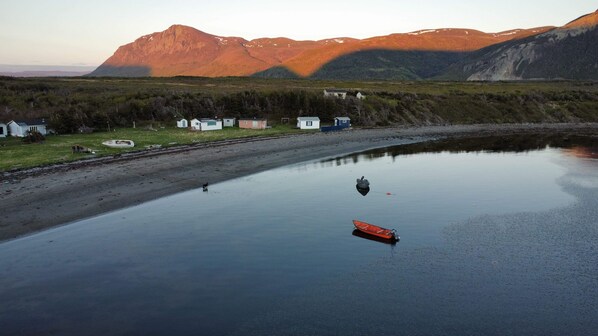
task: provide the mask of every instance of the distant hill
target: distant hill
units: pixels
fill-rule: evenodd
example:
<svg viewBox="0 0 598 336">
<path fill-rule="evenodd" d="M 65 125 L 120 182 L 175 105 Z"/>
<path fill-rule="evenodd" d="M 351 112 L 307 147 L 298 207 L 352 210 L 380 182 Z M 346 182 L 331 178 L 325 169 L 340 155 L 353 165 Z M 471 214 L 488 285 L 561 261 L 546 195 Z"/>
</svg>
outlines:
<svg viewBox="0 0 598 336">
<path fill-rule="evenodd" d="M 0 64 L 0 76 L 23 77 L 70 77 L 83 76 L 91 73 L 94 69 L 94 67 L 86 66 L 63 66 L 41 65 L 12 65 Z"/>
</svg>

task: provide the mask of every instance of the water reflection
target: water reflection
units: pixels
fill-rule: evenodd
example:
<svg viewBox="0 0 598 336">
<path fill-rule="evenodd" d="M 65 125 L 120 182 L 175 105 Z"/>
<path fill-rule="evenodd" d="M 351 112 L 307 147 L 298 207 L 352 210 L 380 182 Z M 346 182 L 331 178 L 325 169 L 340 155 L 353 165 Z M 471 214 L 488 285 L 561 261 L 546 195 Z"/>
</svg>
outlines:
<svg viewBox="0 0 598 336">
<path fill-rule="evenodd" d="M 577 157 L 582 158 L 598 159 L 598 146 L 586 147 L 577 146 L 575 147 L 569 148 L 564 150 L 564 153 Z"/>
<path fill-rule="evenodd" d="M 558 148 L 565 149 L 565 152 L 579 157 L 598 158 L 598 148 L 596 144 L 598 140 L 595 136 L 588 136 L 573 134 L 524 134 L 520 135 L 500 136 L 484 136 L 453 139 L 443 139 L 429 142 L 417 143 L 407 145 L 374 149 L 360 153 L 319 161 L 322 165 L 326 166 L 332 163 L 336 166 L 359 163 L 361 161 L 373 161 L 380 158 L 389 157 L 395 159 L 400 156 L 427 153 L 470 153 L 475 152 L 498 153 L 521 153 L 541 150 L 547 148 Z"/>
<path fill-rule="evenodd" d="M 364 188 L 357 184 L 356 187 L 357 191 L 363 196 L 365 196 L 369 193 L 370 189 L 369 186 Z"/>
<path fill-rule="evenodd" d="M 395 335 L 399 329 L 403 334 L 424 335 L 454 334 L 459 335 L 588 335 L 597 329 L 598 276 L 596 247 L 598 240 L 598 160 L 591 158 L 593 138 L 585 142 L 572 137 L 555 141 L 541 136 L 525 140 L 516 138 L 511 146 L 505 138 L 479 139 L 476 145 L 467 144 L 465 140 L 378 150 L 336 159 L 290 166 L 210 186 L 210 193 L 194 190 L 0 244 L 0 335 L 26 334 L 85 335 L 323 335 L 332 333 L 346 335 Z M 351 219 L 359 218 L 399 229 L 403 241 L 395 246 L 352 232 Z M 364 174 L 376 184 L 364 199 L 353 187 L 354 179 Z M 566 144 L 567 151 L 553 148 L 556 143 Z M 359 322 L 355 323 L 355 310 L 361 313 Z"/>
<path fill-rule="evenodd" d="M 395 240 L 387 239 L 383 239 L 383 238 L 367 234 L 357 229 L 354 229 L 351 235 L 368 240 L 377 242 L 390 245 L 396 245 L 396 243 L 401 240 L 399 239 Z"/>
</svg>

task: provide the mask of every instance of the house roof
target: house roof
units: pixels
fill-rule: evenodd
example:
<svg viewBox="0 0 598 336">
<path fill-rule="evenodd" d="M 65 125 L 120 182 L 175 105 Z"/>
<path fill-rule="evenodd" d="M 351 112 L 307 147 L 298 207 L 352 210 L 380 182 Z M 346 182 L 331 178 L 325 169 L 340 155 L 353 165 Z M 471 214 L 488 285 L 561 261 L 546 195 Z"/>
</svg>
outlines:
<svg viewBox="0 0 598 336">
<path fill-rule="evenodd" d="M 335 117 L 335 119 L 340 120 L 346 121 L 350 121 L 350 118 L 348 117 Z"/>
<path fill-rule="evenodd" d="M 267 121 L 267 119 L 263 118 L 240 118 L 239 121 Z"/>
<path fill-rule="evenodd" d="M 14 120 L 12 121 L 18 124 L 18 125 L 22 127 L 31 126 L 43 125 L 47 125 L 47 121 L 44 119 L 30 119 L 28 120 Z"/>
<path fill-rule="evenodd" d="M 302 121 L 318 121 L 320 120 L 319 117 L 298 117 L 297 120 Z"/>
</svg>

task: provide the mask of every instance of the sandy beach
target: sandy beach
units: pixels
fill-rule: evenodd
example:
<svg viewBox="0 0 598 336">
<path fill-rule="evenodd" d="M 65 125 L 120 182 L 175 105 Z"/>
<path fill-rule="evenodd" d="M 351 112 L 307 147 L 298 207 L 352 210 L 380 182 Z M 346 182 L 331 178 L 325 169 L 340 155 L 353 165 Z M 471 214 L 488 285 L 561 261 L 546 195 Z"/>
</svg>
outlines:
<svg viewBox="0 0 598 336">
<path fill-rule="evenodd" d="M 107 158 L 85 163 L 78 162 L 47 168 L 0 174 L 0 241 L 6 240 L 40 231 L 52 227 L 138 204 L 187 190 L 201 188 L 203 183 L 209 182 L 212 188 L 217 188 L 216 183 L 287 165 L 316 159 L 342 155 L 374 148 L 393 146 L 442 138 L 534 132 L 550 133 L 565 132 L 598 134 L 598 124 L 527 124 L 523 125 L 492 125 L 438 126 L 406 128 L 359 129 L 328 133 L 315 133 L 207 146 L 190 146 L 174 152 L 136 157 Z"/>
</svg>

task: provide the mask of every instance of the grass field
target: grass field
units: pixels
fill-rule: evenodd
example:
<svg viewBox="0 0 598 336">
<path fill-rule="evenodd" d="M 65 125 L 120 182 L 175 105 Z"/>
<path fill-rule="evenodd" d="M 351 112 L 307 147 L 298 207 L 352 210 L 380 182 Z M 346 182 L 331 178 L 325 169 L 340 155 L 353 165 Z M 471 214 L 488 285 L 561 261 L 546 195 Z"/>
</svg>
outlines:
<svg viewBox="0 0 598 336">
<path fill-rule="evenodd" d="M 123 128 L 110 132 L 97 132 L 89 134 L 57 135 L 48 135 L 43 143 L 26 144 L 19 138 L 14 137 L 0 138 L 0 171 L 27 168 L 55 163 L 66 162 L 92 157 L 112 155 L 129 151 L 136 151 L 143 150 L 147 146 L 156 144 L 166 147 L 202 142 L 206 142 L 241 138 L 269 136 L 305 132 L 287 125 L 280 125 L 264 130 L 240 129 L 236 127 L 215 131 L 190 131 L 186 129 L 172 128 L 160 128 L 154 131 L 143 128 Z M 135 141 L 135 147 L 127 149 L 117 149 L 104 146 L 101 142 L 111 139 L 126 139 Z M 79 145 L 92 149 L 96 154 L 80 153 L 72 153 L 72 145 Z"/>
<path fill-rule="evenodd" d="M 434 124 L 598 122 L 598 82 L 568 81 L 483 82 L 391 81 L 343 81 L 292 79 L 176 77 L 172 78 L 20 78 L 0 77 L 0 122 L 7 123 L 11 120 L 38 118 L 44 117 L 50 121 L 50 127 L 64 135 L 47 137 L 43 144 L 25 144 L 18 138 L 0 138 L 0 171 L 76 160 L 88 154 L 73 154 L 70 147 L 76 144 L 94 149 L 97 155 L 111 155 L 122 151 L 101 146 L 102 141 L 112 139 L 130 139 L 136 143 L 135 151 L 154 144 L 166 146 L 246 137 L 293 133 L 298 131 L 287 125 L 277 124 L 282 118 L 295 118 L 299 116 L 318 116 L 326 124 L 338 116 L 348 116 L 355 127 L 430 125 Z M 206 132 L 193 132 L 171 128 L 160 128 L 159 125 L 174 126 L 174 119 L 215 117 L 265 118 L 274 128 L 262 131 L 242 130 L 237 128 Z M 325 88 L 338 88 L 365 93 L 368 99 L 329 99 L 322 95 Z M 68 135 L 84 125 L 105 131 L 84 135 L 76 134 Z M 145 126 L 152 122 L 158 131 L 147 131 L 144 127 L 128 128 L 134 124 Z"/>
</svg>

